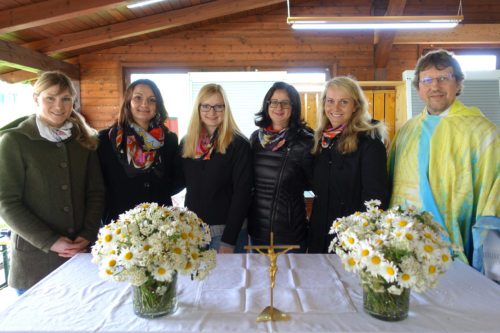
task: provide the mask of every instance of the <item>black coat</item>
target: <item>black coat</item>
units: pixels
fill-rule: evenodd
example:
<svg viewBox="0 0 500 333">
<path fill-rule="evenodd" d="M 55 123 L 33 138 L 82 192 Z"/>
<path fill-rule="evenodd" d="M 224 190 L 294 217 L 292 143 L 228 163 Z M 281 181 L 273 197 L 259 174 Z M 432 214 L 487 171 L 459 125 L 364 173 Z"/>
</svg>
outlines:
<svg viewBox="0 0 500 333">
<path fill-rule="evenodd" d="M 382 202 L 381 208 L 386 209 L 388 202 L 389 190 L 386 165 L 386 150 L 381 140 L 372 138 L 366 135 L 360 135 L 358 148 L 355 152 L 344 155 L 339 153 L 333 145 L 329 149 L 324 149 L 315 156 L 313 174 L 313 189 L 315 196 L 311 218 L 311 225 L 309 241 L 309 253 L 327 253 L 329 244 L 333 236 L 328 234 L 331 225 L 336 218 L 346 216 L 358 211 L 365 211 L 364 202 L 375 198 Z"/>
<path fill-rule="evenodd" d="M 312 156 L 310 152 L 313 144 L 313 134 L 303 129 L 295 133 L 290 133 L 284 146 L 276 151 L 268 151 L 261 146 L 258 136 L 258 131 L 253 133 L 250 140 L 252 145 L 254 177 L 254 193 L 249 216 L 249 233 L 252 238 L 261 243 L 268 243 L 272 224 L 275 242 L 283 244 L 298 244 L 307 240 L 308 222 L 306 216 L 304 197 L 304 191 L 310 188 L 310 183 L 312 179 Z"/>
<path fill-rule="evenodd" d="M 185 206 L 194 212 L 206 223 L 210 225 L 225 225 L 221 241 L 234 246 L 247 213 L 251 196 L 252 177 L 250 145 L 247 139 L 239 135 L 236 135 L 224 154 L 213 152 L 209 160 L 186 158 L 182 158 L 182 167 L 184 174 L 186 190 Z M 182 142 L 180 148 L 182 152 Z"/>
<path fill-rule="evenodd" d="M 180 190 L 180 160 L 177 155 L 178 149 L 178 142 L 176 134 L 169 131 L 165 133 L 164 145 L 158 151 L 161 159 L 157 165 L 146 170 L 138 172 L 132 175 L 126 172 L 123 163 L 118 159 L 118 155 L 115 150 L 110 141 L 108 128 L 99 133 L 99 145 L 98 152 L 104 180 L 106 187 L 106 202 L 105 211 L 102 220 L 103 224 L 108 224 L 120 214 L 130 209 L 134 208 L 137 204 L 145 202 L 155 202 L 161 205 L 172 205 L 171 196 Z"/>
</svg>

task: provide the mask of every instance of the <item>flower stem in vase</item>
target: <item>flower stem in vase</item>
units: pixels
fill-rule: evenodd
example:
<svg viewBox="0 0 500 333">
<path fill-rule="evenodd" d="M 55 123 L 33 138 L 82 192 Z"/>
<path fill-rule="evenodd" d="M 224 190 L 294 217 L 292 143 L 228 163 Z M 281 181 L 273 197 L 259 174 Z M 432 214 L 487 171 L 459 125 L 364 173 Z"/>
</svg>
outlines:
<svg viewBox="0 0 500 333">
<path fill-rule="evenodd" d="M 137 316 L 145 318 L 153 318 L 174 313 L 177 307 L 177 271 L 173 276 L 172 281 L 168 282 L 163 282 L 157 281 L 151 278 L 149 279 L 142 285 L 133 287 L 133 299 L 134 311 Z"/>
<path fill-rule="evenodd" d="M 365 312 L 378 319 L 389 321 L 399 321 L 405 319 L 408 315 L 409 308 L 410 288 L 404 288 L 400 295 L 390 293 L 387 289 L 376 291 L 365 284 L 363 286 L 363 304 Z"/>
</svg>

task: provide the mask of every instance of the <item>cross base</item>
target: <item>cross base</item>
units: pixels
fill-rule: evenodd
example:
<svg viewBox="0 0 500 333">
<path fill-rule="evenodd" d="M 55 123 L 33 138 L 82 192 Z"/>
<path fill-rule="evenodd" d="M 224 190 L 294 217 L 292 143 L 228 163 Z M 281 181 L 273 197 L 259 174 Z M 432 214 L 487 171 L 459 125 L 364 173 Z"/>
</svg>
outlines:
<svg viewBox="0 0 500 333">
<path fill-rule="evenodd" d="M 271 306 L 267 306 L 258 316 L 256 321 L 258 322 L 273 321 L 285 321 L 290 319 L 289 315 Z"/>
</svg>

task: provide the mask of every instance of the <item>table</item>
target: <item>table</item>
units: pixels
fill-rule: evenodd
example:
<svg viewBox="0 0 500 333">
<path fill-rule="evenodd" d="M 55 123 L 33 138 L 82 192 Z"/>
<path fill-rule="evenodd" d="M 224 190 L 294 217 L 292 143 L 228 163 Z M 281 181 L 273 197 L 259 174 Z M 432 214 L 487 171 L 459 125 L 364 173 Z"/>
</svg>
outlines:
<svg viewBox="0 0 500 333">
<path fill-rule="evenodd" d="M 179 277 L 179 308 L 173 315 L 154 319 L 143 319 L 135 316 L 132 309 L 132 289 L 129 284 L 104 281 L 98 277 L 97 267 L 90 262 L 91 254 L 80 254 L 69 261 L 25 293 L 13 304 L 0 313 L 0 332 L 26 331 L 33 332 L 61 331 L 66 332 L 221 332 L 285 332 L 289 333 L 310 332 L 358 332 L 362 331 L 409 332 L 498 332 L 500 327 L 500 286 L 491 281 L 461 262 L 454 262 L 451 268 L 441 279 L 438 287 L 421 294 L 411 292 L 409 317 L 402 322 L 390 323 L 378 320 L 364 313 L 362 309 L 362 291 L 355 275 L 344 271 L 338 257 L 332 254 L 286 254 L 279 257 L 275 296 L 275 306 L 291 315 L 291 321 L 256 323 L 256 316 L 269 302 L 268 258 L 255 254 L 222 254 L 217 256 L 217 268 L 203 281 L 192 281 L 187 277 Z"/>
</svg>

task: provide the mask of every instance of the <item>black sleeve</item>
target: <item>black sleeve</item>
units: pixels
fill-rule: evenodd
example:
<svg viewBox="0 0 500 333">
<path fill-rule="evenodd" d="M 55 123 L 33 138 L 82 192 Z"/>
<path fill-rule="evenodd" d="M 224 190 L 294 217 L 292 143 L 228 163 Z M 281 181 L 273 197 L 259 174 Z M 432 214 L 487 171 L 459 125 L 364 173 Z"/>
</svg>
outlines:
<svg viewBox="0 0 500 333">
<path fill-rule="evenodd" d="M 233 161 L 234 161 L 231 178 L 232 177 L 233 192 L 227 217 L 226 224 L 222 238 L 222 242 L 232 245 L 236 243 L 237 238 L 244 220 L 247 216 L 249 206 L 251 197 L 251 191 L 253 183 L 253 173 L 252 169 L 250 144 L 247 140 L 241 137 L 236 137 L 235 142 Z"/>
<path fill-rule="evenodd" d="M 362 149 L 361 164 L 361 182 L 362 190 L 361 194 L 363 204 L 362 211 L 365 211 L 364 202 L 373 199 L 377 199 L 381 201 L 381 206 L 379 208 L 386 209 L 388 205 L 389 195 L 389 188 L 387 172 L 387 158 L 385 146 L 380 140 L 370 138 L 364 142 Z"/>
<path fill-rule="evenodd" d="M 301 164 L 305 177 L 305 183 L 306 187 L 305 190 L 312 190 L 313 186 L 313 167 L 314 157 L 311 152 L 314 143 L 314 139 L 308 138 L 307 143 L 304 150 Z"/>
<path fill-rule="evenodd" d="M 185 188 L 185 184 L 184 175 L 182 167 L 182 161 L 181 157 L 182 151 L 182 146 L 178 144 L 178 139 L 176 134 L 170 131 L 169 136 L 169 144 L 172 148 L 172 160 L 171 158 L 172 166 L 172 180 L 171 195 L 175 195 Z"/>
</svg>

